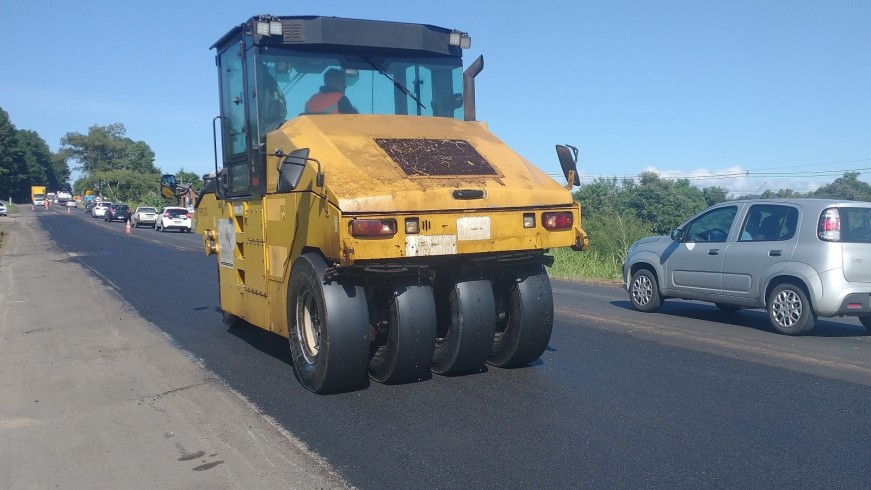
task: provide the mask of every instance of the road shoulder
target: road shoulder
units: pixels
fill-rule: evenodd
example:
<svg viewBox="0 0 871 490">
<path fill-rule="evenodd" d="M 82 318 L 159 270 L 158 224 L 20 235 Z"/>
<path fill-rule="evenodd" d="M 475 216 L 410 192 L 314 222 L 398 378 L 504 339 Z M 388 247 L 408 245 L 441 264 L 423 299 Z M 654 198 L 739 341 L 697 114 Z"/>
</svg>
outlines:
<svg viewBox="0 0 871 490">
<path fill-rule="evenodd" d="M 0 467 L 0 488 L 21 488 L 348 488 L 347 484 L 304 445 L 262 415 L 259 410 L 175 346 L 167 335 L 138 315 L 63 251 L 55 248 L 33 213 L 21 212 L 4 221 L 4 242 L 0 252 Z"/>
</svg>

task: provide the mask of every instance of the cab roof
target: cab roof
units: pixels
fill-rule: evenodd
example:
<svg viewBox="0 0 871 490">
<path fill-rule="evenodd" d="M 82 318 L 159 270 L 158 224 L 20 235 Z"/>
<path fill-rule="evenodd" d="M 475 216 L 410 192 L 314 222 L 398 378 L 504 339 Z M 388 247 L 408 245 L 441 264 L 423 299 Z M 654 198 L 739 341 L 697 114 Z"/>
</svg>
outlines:
<svg viewBox="0 0 871 490">
<path fill-rule="evenodd" d="M 233 28 L 212 45 L 211 49 L 221 49 L 244 32 L 252 37 L 255 44 L 262 45 L 291 47 L 301 49 L 341 51 L 346 52 L 365 51 L 369 52 L 382 50 L 393 52 L 401 51 L 410 54 L 417 53 L 461 58 L 461 48 L 449 44 L 450 34 L 457 31 L 431 25 L 385 21 L 316 16 L 284 16 L 258 15 Z M 274 35 L 257 35 L 256 23 L 264 21 L 280 21 L 283 33 Z"/>
</svg>

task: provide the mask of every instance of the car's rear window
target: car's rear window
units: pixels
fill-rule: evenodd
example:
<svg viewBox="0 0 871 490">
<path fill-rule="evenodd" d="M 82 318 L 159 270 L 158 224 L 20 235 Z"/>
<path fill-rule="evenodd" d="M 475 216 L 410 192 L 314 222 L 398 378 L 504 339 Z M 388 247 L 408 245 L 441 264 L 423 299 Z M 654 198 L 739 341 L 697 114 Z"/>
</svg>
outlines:
<svg viewBox="0 0 871 490">
<path fill-rule="evenodd" d="M 841 242 L 871 243 L 871 208 L 857 207 L 840 207 L 839 211 L 841 223 Z"/>
<path fill-rule="evenodd" d="M 156 209 L 154 208 L 139 208 L 139 212 L 142 213 L 156 213 Z"/>
<path fill-rule="evenodd" d="M 189 212 L 185 209 L 167 209 L 166 211 L 169 215 L 171 217 L 187 217 L 188 213 Z"/>
</svg>

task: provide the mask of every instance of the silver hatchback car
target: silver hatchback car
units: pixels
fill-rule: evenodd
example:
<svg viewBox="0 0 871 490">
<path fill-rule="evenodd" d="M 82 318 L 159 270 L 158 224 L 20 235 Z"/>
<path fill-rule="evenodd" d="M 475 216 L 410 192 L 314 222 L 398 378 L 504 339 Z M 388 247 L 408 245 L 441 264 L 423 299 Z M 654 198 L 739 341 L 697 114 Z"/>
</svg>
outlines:
<svg viewBox="0 0 871 490">
<path fill-rule="evenodd" d="M 623 279 L 634 309 L 645 312 L 656 311 L 665 298 L 679 298 L 714 302 L 721 310 L 732 311 L 742 308 L 764 308 L 774 329 L 784 334 L 797 335 L 812 330 L 817 317 L 856 316 L 866 328 L 871 329 L 871 202 L 819 199 L 759 200 L 726 201 L 709 208 L 672 231 L 671 236 L 643 238 L 630 246 L 623 268 Z"/>
</svg>

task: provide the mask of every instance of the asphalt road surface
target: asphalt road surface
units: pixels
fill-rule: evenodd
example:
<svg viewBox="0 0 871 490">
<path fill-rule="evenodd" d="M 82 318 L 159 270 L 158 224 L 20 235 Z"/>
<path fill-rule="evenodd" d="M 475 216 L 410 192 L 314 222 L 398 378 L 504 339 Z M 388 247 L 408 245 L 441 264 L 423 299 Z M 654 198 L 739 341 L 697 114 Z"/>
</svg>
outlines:
<svg viewBox="0 0 871 490">
<path fill-rule="evenodd" d="M 53 244 L 97 278 L 136 313 L 171 337 L 174 343 L 330 465 L 349 485 L 359 488 L 797 488 L 866 488 L 871 480 L 871 335 L 854 319 L 821 319 L 810 336 L 786 337 L 771 331 L 762 311 L 720 312 L 713 304 L 668 300 L 659 314 L 633 312 L 625 292 L 618 288 L 553 281 L 556 313 L 551 343 L 541 359 L 529 367 L 509 370 L 490 368 L 481 373 L 452 377 L 433 376 L 415 383 L 391 386 L 374 383 L 360 391 L 328 396 L 313 395 L 295 380 L 286 340 L 255 328 L 227 329 L 220 320 L 215 257 L 204 256 L 199 235 L 137 229 L 126 235 L 123 225 L 50 210 L 37 216 Z"/>
</svg>

